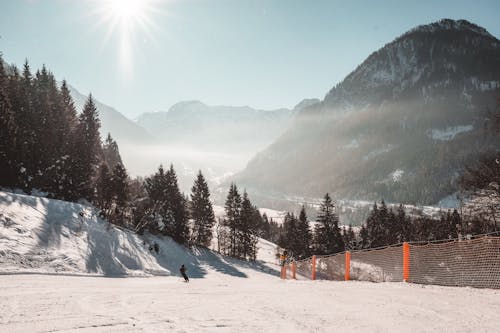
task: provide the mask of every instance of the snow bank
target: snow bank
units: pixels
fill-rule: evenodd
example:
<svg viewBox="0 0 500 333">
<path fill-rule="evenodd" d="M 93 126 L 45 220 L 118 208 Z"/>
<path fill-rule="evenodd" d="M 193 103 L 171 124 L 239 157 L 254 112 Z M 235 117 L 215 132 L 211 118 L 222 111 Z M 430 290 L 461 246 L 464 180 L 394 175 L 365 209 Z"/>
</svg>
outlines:
<svg viewBox="0 0 500 333">
<path fill-rule="evenodd" d="M 0 273 L 17 273 L 22 272 L 72 274 L 84 274 L 114 276 L 177 275 L 180 264 L 185 264 L 191 277 L 196 278 L 204 277 L 208 271 L 213 270 L 240 277 L 248 276 L 242 269 L 254 269 L 274 274 L 273 268 L 260 261 L 256 263 L 248 263 L 226 258 L 206 249 L 198 249 L 190 250 L 174 242 L 171 238 L 147 234 L 140 236 L 132 232 L 118 228 L 98 218 L 97 213 L 92 207 L 50 199 L 0 191 Z M 259 251 L 264 259 L 273 260 L 270 254 L 272 245 L 262 241 L 263 247 Z M 158 244 L 158 254 L 154 248 L 154 244 Z"/>
<path fill-rule="evenodd" d="M 400 169 L 397 169 L 390 174 L 390 178 L 395 182 L 399 182 L 401 181 L 404 174 L 404 170 Z"/>
</svg>

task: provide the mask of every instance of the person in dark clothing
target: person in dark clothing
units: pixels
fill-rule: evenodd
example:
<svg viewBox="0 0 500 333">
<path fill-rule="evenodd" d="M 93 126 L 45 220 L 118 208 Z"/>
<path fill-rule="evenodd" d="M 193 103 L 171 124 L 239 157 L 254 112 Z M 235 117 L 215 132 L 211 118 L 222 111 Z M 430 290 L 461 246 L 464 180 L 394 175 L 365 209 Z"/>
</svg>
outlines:
<svg viewBox="0 0 500 333">
<path fill-rule="evenodd" d="M 185 280 L 185 282 L 189 282 L 189 279 L 186 273 L 187 270 L 184 264 L 182 264 L 180 268 L 180 272 L 183 277 Z"/>
</svg>

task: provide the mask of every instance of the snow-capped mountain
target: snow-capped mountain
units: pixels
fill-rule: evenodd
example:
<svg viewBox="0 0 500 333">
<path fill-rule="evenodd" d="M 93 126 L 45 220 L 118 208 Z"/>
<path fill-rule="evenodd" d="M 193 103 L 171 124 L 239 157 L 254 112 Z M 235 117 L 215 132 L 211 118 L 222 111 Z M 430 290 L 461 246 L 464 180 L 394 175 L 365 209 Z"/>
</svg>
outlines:
<svg viewBox="0 0 500 333">
<path fill-rule="evenodd" d="M 281 109 L 269 111 L 259 110 L 246 106 L 239 107 L 229 106 L 209 106 L 197 101 L 184 101 L 174 105 L 166 112 L 145 113 L 138 117 L 137 123 L 165 143 L 194 147 L 214 151 L 246 151 L 254 154 L 259 150 L 264 148 L 282 134 L 290 124 L 298 109 Z M 312 102 L 301 102 L 298 107 L 305 105 Z"/>
<path fill-rule="evenodd" d="M 445 19 L 435 23 L 414 28 L 372 54 L 340 83 L 330 90 L 321 103 L 314 104 L 300 111 L 291 127 L 267 149 L 257 155 L 235 179 L 249 190 L 262 195 L 282 196 L 286 194 L 320 196 L 327 192 L 333 193 L 337 198 L 364 199 L 370 200 L 384 198 L 391 201 L 425 204 L 433 204 L 456 190 L 456 181 L 463 167 L 472 161 L 477 155 L 489 150 L 500 149 L 500 139 L 491 129 L 490 115 L 498 109 L 497 100 L 500 95 L 500 41 L 481 27 L 466 21 Z"/>
</svg>

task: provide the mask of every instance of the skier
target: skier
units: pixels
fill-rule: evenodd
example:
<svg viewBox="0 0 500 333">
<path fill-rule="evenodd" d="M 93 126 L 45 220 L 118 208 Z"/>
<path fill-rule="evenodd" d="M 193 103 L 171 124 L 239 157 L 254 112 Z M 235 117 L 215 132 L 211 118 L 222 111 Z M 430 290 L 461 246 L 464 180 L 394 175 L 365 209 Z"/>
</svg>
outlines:
<svg viewBox="0 0 500 333">
<path fill-rule="evenodd" d="M 186 270 L 187 270 L 184 264 L 182 264 L 180 268 L 180 272 L 183 277 L 185 280 L 185 282 L 189 282 L 189 279 L 187 275 L 186 274 Z"/>
</svg>

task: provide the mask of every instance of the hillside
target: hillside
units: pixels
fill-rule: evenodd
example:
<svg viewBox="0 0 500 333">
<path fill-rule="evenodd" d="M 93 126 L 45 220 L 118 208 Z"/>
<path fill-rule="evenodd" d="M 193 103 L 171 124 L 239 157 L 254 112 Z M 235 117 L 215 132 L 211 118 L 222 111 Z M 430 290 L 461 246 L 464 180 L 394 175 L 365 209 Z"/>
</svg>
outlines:
<svg viewBox="0 0 500 333">
<path fill-rule="evenodd" d="M 180 331 L 205 332 L 223 331 L 254 332 L 258 331 L 271 332 L 331 332 L 332 326 L 341 331 L 387 331 L 468 332 L 479 327 L 487 331 L 495 331 L 500 311 L 499 292 L 491 289 L 458 288 L 402 283 L 379 283 L 355 281 L 311 281 L 299 275 L 297 281 L 280 280 L 272 262 L 274 250 L 271 244 L 261 240 L 258 258 L 268 260 L 251 263 L 225 258 L 207 250 L 188 251 L 167 237 L 139 236 L 112 226 L 97 218 L 91 208 L 83 205 L 0 191 L 0 283 L 2 287 L 0 326 L 6 332 L 88 331 L 97 332 Z M 187 265 L 190 284 L 183 283 L 176 271 L 182 262 Z M 159 254 L 148 248 L 156 242 L 159 246 Z M 459 303 L 467 303 L 470 307 L 455 307 Z M 360 311 L 361 299 L 364 311 Z"/>
<path fill-rule="evenodd" d="M 209 250 L 197 249 L 191 251 L 176 243 L 170 237 L 156 236 L 147 234 L 140 236 L 127 230 L 120 229 L 98 218 L 95 210 L 88 206 L 45 198 L 0 191 L 0 273 L 45 273 L 81 275 L 128 276 L 168 275 L 177 276 L 180 265 L 185 263 L 191 278 L 202 278 L 211 272 L 220 272 L 238 277 L 246 277 L 249 271 L 276 274 L 273 267 L 274 259 L 274 245 L 261 239 L 259 244 L 258 261 L 253 264 L 225 258 Z M 159 253 L 154 252 L 154 243 L 159 244 Z"/>
<path fill-rule="evenodd" d="M 330 191 L 337 199 L 381 200 L 419 204 L 434 204 L 456 191 L 458 178 L 464 167 L 483 153 L 500 149 L 500 140 L 491 131 L 491 115 L 499 107 L 496 102 L 500 94 L 500 41 L 482 28 L 467 21 L 443 20 L 432 24 L 416 27 L 372 54 L 340 83 L 330 90 L 322 102 L 303 109 L 288 130 L 269 147 L 256 155 L 248 164 L 245 170 L 232 179 L 248 189 L 253 197 L 260 196 L 262 202 L 274 198 L 285 198 L 289 195 L 319 197 Z"/>
</svg>

